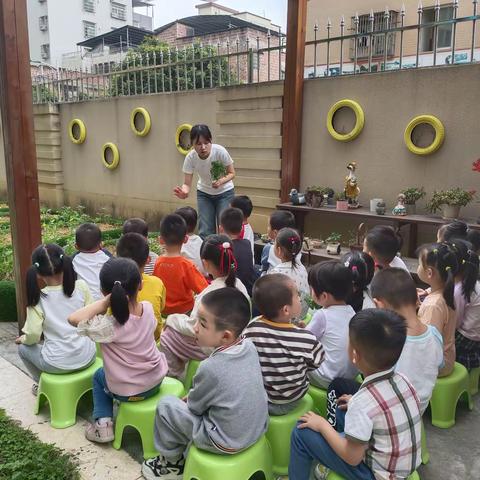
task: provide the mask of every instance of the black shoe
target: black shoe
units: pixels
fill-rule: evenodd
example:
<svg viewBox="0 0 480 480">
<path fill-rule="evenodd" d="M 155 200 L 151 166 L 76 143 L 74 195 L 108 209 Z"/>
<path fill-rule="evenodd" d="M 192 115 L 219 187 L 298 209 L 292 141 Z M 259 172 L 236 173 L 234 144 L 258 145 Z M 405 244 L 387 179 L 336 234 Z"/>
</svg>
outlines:
<svg viewBox="0 0 480 480">
<path fill-rule="evenodd" d="M 170 462 L 162 456 L 157 456 L 157 457 L 144 461 L 142 465 L 142 474 L 146 480 L 152 480 L 159 478 L 163 480 L 182 480 L 185 460 L 182 458 L 176 462 Z"/>
</svg>

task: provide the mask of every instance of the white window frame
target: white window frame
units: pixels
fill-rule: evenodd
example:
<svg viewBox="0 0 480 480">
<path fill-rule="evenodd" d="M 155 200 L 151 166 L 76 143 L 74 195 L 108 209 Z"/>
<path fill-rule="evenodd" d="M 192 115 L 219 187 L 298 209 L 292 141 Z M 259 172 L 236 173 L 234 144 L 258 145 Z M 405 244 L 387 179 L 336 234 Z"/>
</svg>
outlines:
<svg viewBox="0 0 480 480">
<path fill-rule="evenodd" d="M 50 58 L 50 44 L 48 43 L 46 44 L 41 44 L 40 47 L 41 57 L 44 59 L 46 59 Z"/>
<path fill-rule="evenodd" d="M 119 3 L 115 2 L 111 2 L 111 17 L 119 20 L 126 21 L 127 19 L 127 12 L 126 5 Z"/>
<path fill-rule="evenodd" d="M 96 36 L 96 23 L 83 20 L 83 26 L 84 38 L 89 39 L 87 38 L 92 38 Z"/>
<path fill-rule="evenodd" d="M 83 11 L 90 13 L 95 13 L 96 10 L 95 5 L 95 0 L 83 0 Z"/>
</svg>

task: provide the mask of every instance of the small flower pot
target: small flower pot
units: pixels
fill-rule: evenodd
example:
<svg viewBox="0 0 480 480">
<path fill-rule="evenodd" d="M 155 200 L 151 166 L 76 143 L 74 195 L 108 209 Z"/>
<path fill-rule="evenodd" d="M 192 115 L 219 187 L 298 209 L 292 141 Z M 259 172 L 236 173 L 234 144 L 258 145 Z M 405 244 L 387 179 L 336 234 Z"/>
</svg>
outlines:
<svg viewBox="0 0 480 480">
<path fill-rule="evenodd" d="M 415 215 L 416 213 L 416 204 L 408 204 L 404 205 L 406 206 L 407 215 Z"/>
<path fill-rule="evenodd" d="M 307 206 L 314 208 L 319 208 L 322 206 L 324 198 L 322 194 L 315 192 L 309 191 L 307 190 L 305 194 L 305 199 Z"/>
<path fill-rule="evenodd" d="M 339 243 L 329 243 L 328 245 L 327 243 L 326 249 L 327 253 L 331 255 L 339 255 L 341 251 L 341 244 Z"/>
<path fill-rule="evenodd" d="M 347 200 L 337 200 L 336 205 L 336 209 L 339 210 L 345 211 L 349 209 L 349 205 Z"/>
<path fill-rule="evenodd" d="M 461 207 L 457 205 L 443 205 L 442 208 L 442 218 L 445 219 L 457 219 L 459 216 Z"/>
</svg>

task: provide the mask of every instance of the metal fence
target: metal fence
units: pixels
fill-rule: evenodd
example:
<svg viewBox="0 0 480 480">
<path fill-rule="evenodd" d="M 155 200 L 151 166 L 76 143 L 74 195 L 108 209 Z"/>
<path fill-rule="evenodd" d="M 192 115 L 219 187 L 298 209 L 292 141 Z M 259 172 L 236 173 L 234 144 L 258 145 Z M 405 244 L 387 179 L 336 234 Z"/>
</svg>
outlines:
<svg viewBox="0 0 480 480">
<path fill-rule="evenodd" d="M 472 12 L 470 16 L 458 17 L 459 0 L 455 0 L 447 5 L 442 5 L 436 0 L 434 7 L 424 8 L 420 2 L 416 13 L 417 23 L 410 25 L 405 25 L 406 10 L 404 5 L 398 12 L 387 8 L 382 12 L 372 12 L 364 16 L 356 14 L 351 19 L 351 25 L 348 29 L 344 16 L 340 21 L 340 36 L 332 36 L 333 25 L 329 19 L 326 25 L 326 37 L 318 39 L 320 27 L 317 22 L 313 28 L 313 40 L 306 43 L 306 49 L 313 49 L 313 65 L 306 67 L 306 77 L 310 78 L 378 72 L 443 65 L 452 65 L 462 63 L 472 63 L 480 60 L 480 50 L 476 48 L 476 31 L 477 23 L 480 18 L 478 14 L 478 0 L 472 0 Z M 463 34 L 462 45 L 457 44 L 457 27 L 470 28 L 470 41 L 466 41 Z M 414 51 L 405 52 L 406 37 L 409 36 L 409 47 L 413 43 L 415 47 Z"/>
<path fill-rule="evenodd" d="M 213 45 L 191 44 L 182 48 L 135 49 L 130 50 L 121 62 L 114 62 L 103 59 L 101 63 L 92 65 L 88 68 L 72 69 L 45 69 L 32 75 L 33 100 L 35 104 L 48 103 L 63 103 L 84 101 L 115 97 L 175 92 L 278 80 L 284 78 L 285 50 L 284 36 L 268 36 L 263 46 L 259 37 L 254 40 Z"/>
</svg>

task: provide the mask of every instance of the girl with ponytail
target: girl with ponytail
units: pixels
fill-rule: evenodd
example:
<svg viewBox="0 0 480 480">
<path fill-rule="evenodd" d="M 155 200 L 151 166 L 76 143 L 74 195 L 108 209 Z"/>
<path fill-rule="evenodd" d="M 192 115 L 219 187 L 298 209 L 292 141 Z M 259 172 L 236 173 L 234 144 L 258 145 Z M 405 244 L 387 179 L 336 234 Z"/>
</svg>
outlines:
<svg viewBox="0 0 480 480">
<path fill-rule="evenodd" d="M 78 335 L 88 337 L 100 344 L 104 362 L 104 367 L 97 370 L 93 377 L 94 423 L 87 425 L 86 438 L 92 442 L 106 443 L 114 440 L 113 415 L 113 399 L 123 402 L 141 400 L 155 395 L 168 370 L 165 356 L 157 349 L 154 336 L 157 323 L 151 302 L 138 302 L 137 297 L 141 284 L 141 276 L 138 266 L 133 260 L 125 258 L 111 258 L 103 266 L 100 272 L 100 285 L 104 298 L 71 314 L 68 319 L 71 324 L 78 327 Z"/>
<path fill-rule="evenodd" d="M 429 324 L 437 328 L 443 338 L 445 364 L 438 376 L 448 376 L 453 370 L 455 359 L 455 335 L 456 321 L 454 297 L 455 279 L 459 271 L 457 256 L 446 243 L 435 243 L 420 247 L 418 251 L 419 264 L 417 272 L 420 280 L 429 285 L 431 290 L 422 303 L 418 312 L 419 319 L 425 324 Z"/>
<path fill-rule="evenodd" d="M 372 257 L 367 253 L 354 251 L 343 256 L 342 261 L 345 266 L 352 272 L 353 284 L 353 288 L 346 300 L 346 303 L 352 307 L 357 312 L 369 308 L 376 308 L 375 304 L 371 296 L 369 287 L 375 273 L 375 263 Z"/>
<path fill-rule="evenodd" d="M 82 369 L 90 365 L 95 359 L 95 344 L 88 339 L 78 337 L 76 331 L 67 321 L 69 314 L 93 301 L 85 281 L 77 280 L 70 257 L 66 256 L 62 248 L 54 243 L 37 247 L 32 254 L 32 264 L 27 272 L 26 280 L 27 300 L 27 316 L 22 335 L 15 340 L 19 346 L 19 354 L 34 381 L 32 392 L 36 394 L 41 373 L 66 373 Z M 44 338 L 43 345 L 40 341 L 43 333 Z"/>
<path fill-rule="evenodd" d="M 204 241 L 200 250 L 200 256 L 204 268 L 213 279 L 209 285 L 196 297 L 193 309 L 190 315 L 178 314 L 172 314 L 167 317 L 165 329 L 162 333 L 160 340 L 160 348 L 165 353 L 168 363 L 170 376 L 181 377 L 184 372 L 186 364 L 189 360 L 203 360 L 212 352 L 198 346 L 195 337 L 194 328 L 198 315 L 198 309 L 202 299 L 207 293 L 221 288 L 230 287 L 236 288 L 249 299 L 247 290 L 243 283 L 236 277 L 237 263 L 231 241 L 226 235 L 210 235 Z"/>
</svg>

